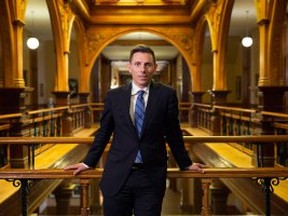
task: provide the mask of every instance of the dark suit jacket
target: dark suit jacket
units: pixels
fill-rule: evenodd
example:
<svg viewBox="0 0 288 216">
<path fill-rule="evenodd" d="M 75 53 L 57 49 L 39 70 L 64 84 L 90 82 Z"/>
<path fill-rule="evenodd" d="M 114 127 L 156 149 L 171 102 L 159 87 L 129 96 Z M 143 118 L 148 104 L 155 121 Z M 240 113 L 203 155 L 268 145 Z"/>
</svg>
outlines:
<svg viewBox="0 0 288 216">
<path fill-rule="evenodd" d="M 91 167 L 95 167 L 101 156 L 113 132 L 113 138 L 102 178 L 100 184 L 101 189 L 104 195 L 112 195 L 116 194 L 124 183 L 130 171 L 138 150 L 140 148 L 145 171 L 159 194 L 164 196 L 167 170 L 167 161 L 166 142 L 168 143 L 174 157 L 180 168 L 184 169 L 193 163 L 186 152 L 178 119 L 178 102 L 175 90 L 165 85 L 158 83 L 151 83 L 149 93 L 148 101 L 145 113 L 145 117 L 142 129 L 142 136 L 138 138 L 136 130 L 130 117 L 129 112 L 131 93 L 131 85 L 132 84 L 109 91 L 106 98 L 104 110 L 99 129 L 96 135 L 93 143 L 86 157 L 83 162 Z"/>
</svg>

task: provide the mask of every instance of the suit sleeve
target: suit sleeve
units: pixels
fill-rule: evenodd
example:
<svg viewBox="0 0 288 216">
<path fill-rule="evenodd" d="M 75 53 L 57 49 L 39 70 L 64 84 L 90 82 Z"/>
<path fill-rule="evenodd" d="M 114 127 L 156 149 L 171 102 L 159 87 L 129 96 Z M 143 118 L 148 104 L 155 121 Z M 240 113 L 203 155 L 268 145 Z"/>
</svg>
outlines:
<svg viewBox="0 0 288 216">
<path fill-rule="evenodd" d="M 100 127 L 97 132 L 94 139 L 93 143 L 90 148 L 84 160 L 82 162 L 90 167 L 95 167 L 102 155 L 102 154 L 106 147 L 114 130 L 114 121 L 112 112 L 111 107 L 110 94 L 108 93 L 106 98 L 105 103 L 103 114 L 100 121 Z"/>
<path fill-rule="evenodd" d="M 180 169 L 183 170 L 192 164 L 192 161 L 189 156 L 188 153 L 185 148 L 184 141 L 182 136 L 182 132 L 179 121 L 178 116 L 179 113 L 178 108 L 178 101 L 175 90 L 173 90 L 173 92 L 170 96 L 168 102 L 167 108 L 166 125 L 166 140 L 177 163 Z"/>
</svg>

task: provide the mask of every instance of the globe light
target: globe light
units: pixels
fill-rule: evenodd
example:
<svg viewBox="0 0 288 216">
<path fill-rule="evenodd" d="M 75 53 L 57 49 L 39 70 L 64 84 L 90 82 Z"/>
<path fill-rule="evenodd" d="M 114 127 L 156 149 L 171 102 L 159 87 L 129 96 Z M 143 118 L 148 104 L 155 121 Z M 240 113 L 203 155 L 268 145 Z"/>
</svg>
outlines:
<svg viewBox="0 0 288 216">
<path fill-rule="evenodd" d="M 35 50 L 36 49 L 39 47 L 39 40 L 38 39 L 34 37 L 30 37 L 27 41 L 27 45 L 29 49 Z"/>
<path fill-rule="evenodd" d="M 251 47 L 253 43 L 253 41 L 252 37 L 248 36 L 246 36 L 241 40 L 243 41 L 241 41 L 243 46 L 249 48 L 247 47 Z"/>
<path fill-rule="evenodd" d="M 248 31 L 249 27 L 248 29 L 248 22 L 249 24 L 248 19 L 248 15 L 249 11 L 247 9 L 246 14 L 246 36 L 244 37 L 243 38 L 241 42 L 244 47 L 248 48 L 252 46 L 253 42 L 253 40 L 251 36 L 249 36 Z"/>
</svg>

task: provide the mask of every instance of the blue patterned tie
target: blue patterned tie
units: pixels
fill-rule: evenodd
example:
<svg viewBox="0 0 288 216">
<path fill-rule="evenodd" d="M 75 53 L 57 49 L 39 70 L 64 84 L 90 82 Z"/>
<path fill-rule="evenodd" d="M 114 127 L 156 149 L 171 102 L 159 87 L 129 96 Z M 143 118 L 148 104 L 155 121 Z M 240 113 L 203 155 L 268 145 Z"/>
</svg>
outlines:
<svg viewBox="0 0 288 216">
<path fill-rule="evenodd" d="M 145 111 L 145 105 L 143 95 L 145 91 L 143 90 L 141 90 L 137 92 L 137 98 L 135 108 L 135 124 L 137 131 L 138 136 L 139 138 L 141 134 L 144 117 Z M 142 158 L 139 150 L 138 152 L 135 161 L 135 163 L 142 163 Z"/>
</svg>

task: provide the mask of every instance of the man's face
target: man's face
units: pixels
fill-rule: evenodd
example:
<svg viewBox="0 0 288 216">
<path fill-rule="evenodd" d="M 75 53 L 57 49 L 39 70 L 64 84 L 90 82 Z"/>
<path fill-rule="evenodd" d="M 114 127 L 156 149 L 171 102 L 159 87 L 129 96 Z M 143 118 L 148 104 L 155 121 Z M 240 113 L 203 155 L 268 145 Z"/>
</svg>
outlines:
<svg viewBox="0 0 288 216">
<path fill-rule="evenodd" d="M 152 55 L 148 53 L 143 53 L 139 52 L 134 54 L 128 66 L 128 69 L 131 75 L 134 82 L 138 87 L 143 88 L 147 86 L 150 82 L 158 66 L 154 63 Z"/>
</svg>

